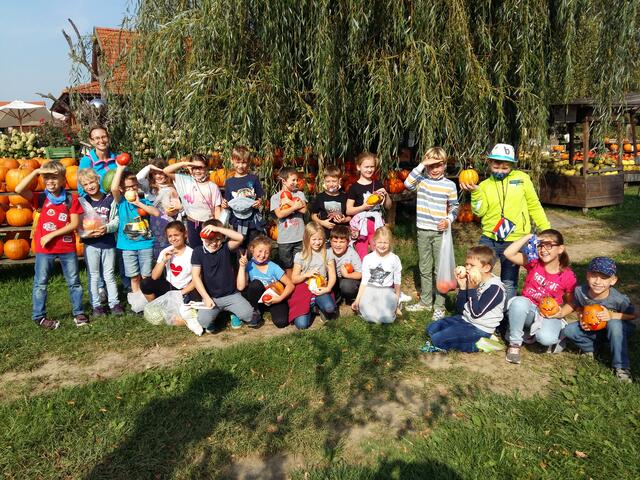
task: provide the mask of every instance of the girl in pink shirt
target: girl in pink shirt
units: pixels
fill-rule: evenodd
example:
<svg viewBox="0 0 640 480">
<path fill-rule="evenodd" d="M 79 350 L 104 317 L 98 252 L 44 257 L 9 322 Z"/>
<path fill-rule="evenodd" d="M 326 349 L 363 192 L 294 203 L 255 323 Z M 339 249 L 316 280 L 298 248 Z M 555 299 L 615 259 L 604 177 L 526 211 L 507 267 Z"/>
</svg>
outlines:
<svg viewBox="0 0 640 480">
<path fill-rule="evenodd" d="M 520 364 L 520 353 L 525 327 L 529 327 L 531 335 L 542 345 L 549 346 L 559 343 L 561 331 L 566 324 L 564 317 L 571 312 L 570 298 L 577 282 L 575 275 L 569 267 L 569 258 L 565 248 L 562 234 L 556 230 L 548 229 L 539 233 L 537 247 L 538 259 L 531 260 L 521 251 L 533 235 L 529 234 L 512 243 L 504 252 L 505 257 L 516 265 L 523 266 L 527 272 L 521 296 L 517 296 L 510 300 L 508 306 L 509 328 L 508 336 L 509 346 L 505 360 L 511 363 Z M 538 308 L 541 299 L 548 296 L 553 297 L 560 307 L 558 312 L 547 317 L 542 316 Z"/>
</svg>

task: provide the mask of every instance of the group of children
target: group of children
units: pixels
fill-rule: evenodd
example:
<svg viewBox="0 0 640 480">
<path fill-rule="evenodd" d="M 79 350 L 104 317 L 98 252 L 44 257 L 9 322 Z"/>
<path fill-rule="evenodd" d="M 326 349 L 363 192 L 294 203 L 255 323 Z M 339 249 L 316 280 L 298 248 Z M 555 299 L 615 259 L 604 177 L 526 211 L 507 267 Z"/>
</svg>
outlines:
<svg viewBox="0 0 640 480">
<path fill-rule="evenodd" d="M 82 161 L 78 176 L 81 198 L 64 190 L 66 168 L 53 160 L 28 175 L 16 188 L 16 192 L 32 202 L 39 215 L 33 234 L 36 254 L 32 319 L 43 328 L 56 329 L 60 323 L 46 315 L 46 289 L 55 258 L 59 258 L 70 293 L 76 326 L 90 322 L 83 309 L 74 234 L 78 230 L 84 243 L 93 316 L 124 314 L 118 294 L 116 264 L 130 285 L 131 294 L 148 302 L 177 289 L 185 302 L 198 301 L 197 317 L 186 320 L 188 327 L 198 335 L 214 329 L 214 322 L 222 310 L 230 313 L 231 328 L 259 326 L 266 311 L 279 329 L 292 324 L 299 329 L 309 328 L 318 313 L 325 321 L 337 317 L 339 301 L 345 301 L 368 322 L 393 323 L 399 310 L 402 264 L 392 250 L 394 237 L 382 218 L 382 207 L 388 208 L 392 200 L 375 176 L 380 163 L 375 155 L 365 152 L 355 160 L 360 177 L 346 192 L 340 191 L 341 170 L 331 165 L 324 169 L 323 190 L 310 204 L 298 186 L 298 171 L 287 166 L 280 171 L 281 190 L 269 198 L 269 208 L 277 219 L 277 262 L 271 261 L 272 240 L 264 234 L 266 223 L 261 213 L 264 194 L 259 178 L 250 172 L 250 152 L 244 147 L 233 148 L 232 159 L 235 174 L 225 182 L 224 196 L 207 175 L 207 158 L 199 154 L 171 165 L 157 158 L 135 175 L 116 162 L 108 149 L 108 134 L 103 127 L 91 129 L 90 140 L 95 149 Z M 420 301 L 406 308 L 415 312 L 433 310 L 425 351 L 491 351 L 502 347 L 494 333 L 501 324 L 508 328 L 506 361 L 519 364 L 521 343 L 534 341 L 559 348 L 566 337 L 574 341 L 584 352 L 592 354 L 597 334 L 578 322 L 566 325 L 565 316 L 593 302 L 606 306 L 601 318 L 608 323 L 602 334 L 609 338 L 616 376 L 631 380 L 626 338 L 633 328 L 634 309 L 628 298 L 614 289 L 617 268 L 611 259 L 597 258 L 590 264 L 586 285 L 577 287 L 560 232 L 551 229 L 528 175 L 512 168 L 515 163 L 513 147 L 499 143 L 489 156 L 490 177 L 478 185 L 460 185 L 470 191 L 474 213 L 481 217 L 483 234 L 478 245 L 468 251 L 464 267 L 456 269 L 458 315 L 445 317 L 444 295 L 433 290 L 442 235 L 455 220 L 459 201 L 456 185 L 445 177 L 446 153 L 440 148 L 430 148 L 405 181 L 406 188 L 417 192 L 416 219 L 421 287 Z M 560 307 L 553 315 L 542 316 L 537 304 L 551 296 Z M 28 188 L 38 174 L 44 178 L 45 192 L 34 194 Z M 521 296 L 515 296 L 519 265 L 527 272 Z M 499 258 L 501 262 L 501 279 L 490 273 Z M 114 168 L 110 189 L 104 191 L 106 174 Z M 531 218 L 541 231 L 533 240 Z M 527 245 L 533 245 L 534 255 L 522 253 Z M 311 213 L 311 221 L 305 224 L 305 213 Z"/>
</svg>

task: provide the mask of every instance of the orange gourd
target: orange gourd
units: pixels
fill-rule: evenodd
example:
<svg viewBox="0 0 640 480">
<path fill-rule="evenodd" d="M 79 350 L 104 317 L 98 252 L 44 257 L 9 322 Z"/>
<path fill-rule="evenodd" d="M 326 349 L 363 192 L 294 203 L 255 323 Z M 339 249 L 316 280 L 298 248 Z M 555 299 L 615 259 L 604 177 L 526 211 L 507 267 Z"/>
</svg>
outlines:
<svg viewBox="0 0 640 480">
<path fill-rule="evenodd" d="M 24 239 L 13 239 L 7 241 L 4 245 L 4 253 L 6 257 L 12 260 L 20 260 L 28 257 L 29 253 L 30 246 L 28 241 Z"/>
<path fill-rule="evenodd" d="M 633 144 L 629 143 L 624 143 L 623 146 L 623 150 L 625 153 L 629 153 L 633 152 Z"/>
<path fill-rule="evenodd" d="M 34 170 L 26 166 L 18 168 L 11 169 L 7 172 L 5 180 L 7 191 L 11 192 L 15 191 L 16 186 L 26 177 Z M 35 177 L 28 187 L 29 190 L 33 190 L 37 185 L 37 180 Z"/>
<path fill-rule="evenodd" d="M 479 176 L 476 170 L 469 168 L 470 169 L 465 169 L 460 172 L 459 177 L 459 182 L 469 185 L 476 185 L 479 181 Z"/>
<path fill-rule="evenodd" d="M 5 158 L 2 163 L 2 166 L 8 169 L 9 170 L 19 168 L 20 166 L 19 162 L 15 159 L 9 158 Z"/>
<path fill-rule="evenodd" d="M 605 311 L 605 307 L 599 304 L 591 304 L 583 307 L 581 319 L 584 326 L 586 330 L 595 331 L 601 330 L 605 328 L 607 323 L 599 320 L 597 314 Z"/>
<path fill-rule="evenodd" d="M 9 209 L 6 213 L 6 219 L 8 224 L 12 226 L 19 227 L 26 226 L 31 224 L 33 219 L 33 214 L 30 208 L 20 207 L 22 206 L 17 206 Z"/>
<path fill-rule="evenodd" d="M 40 167 L 40 163 L 37 160 L 33 159 L 23 159 L 21 163 L 21 166 L 30 168 L 34 170 Z"/>
<path fill-rule="evenodd" d="M 460 205 L 460 206 L 456 220 L 461 223 L 470 223 L 474 221 L 474 216 L 471 207 L 470 203 L 465 203 Z"/>
<path fill-rule="evenodd" d="M 65 176 L 67 184 L 71 189 L 77 189 L 77 178 L 78 166 L 72 165 L 67 167 L 66 168 L 66 172 Z"/>
<path fill-rule="evenodd" d="M 560 307 L 554 298 L 550 296 L 545 296 L 539 301 L 538 308 L 542 316 L 546 317 L 550 317 L 554 315 L 560 311 Z"/>
<path fill-rule="evenodd" d="M 555 145 L 551 147 L 554 152 L 563 152 L 565 150 L 565 146 L 563 145 Z"/>
<path fill-rule="evenodd" d="M 15 206 L 30 207 L 31 203 L 26 199 L 23 196 L 15 194 L 16 195 L 8 195 L 9 199 L 10 205 Z"/>
<path fill-rule="evenodd" d="M 68 169 L 68 167 L 75 166 L 76 166 L 76 159 L 74 158 L 67 157 L 61 159 L 60 162 L 63 165 Z"/>
<path fill-rule="evenodd" d="M 37 191 L 44 191 L 45 189 L 44 177 L 42 175 L 38 175 L 37 180 L 37 184 L 34 190 Z"/>
<path fill-rule="evenodd" d="M 405 189 L 404 181 L 401 177 L 400 172 L 394 171 L 390 171 L 388 174 L 384 184 L 386 191 L 392 194 L 397 194 L 403 192 Z"/>
<path fill-rule="evenodd" d="M 351 263 L 347 263 L 344 265 L 345 269 L 349 274 L 354 272 L 354 268 L 352 264 Z"/>
</svg>

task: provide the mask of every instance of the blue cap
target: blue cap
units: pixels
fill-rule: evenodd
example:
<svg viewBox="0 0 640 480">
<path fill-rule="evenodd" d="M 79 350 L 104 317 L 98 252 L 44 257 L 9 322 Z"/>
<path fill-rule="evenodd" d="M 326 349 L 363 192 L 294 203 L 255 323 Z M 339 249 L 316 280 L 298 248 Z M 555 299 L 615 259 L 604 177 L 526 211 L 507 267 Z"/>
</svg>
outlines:
<svg viewBox="0 0 640 480">
<path fill-rule="evenodd" d="M 596 257 L 591 260 L 586 271 L 590 272 L 601 273 L 609 277 L 615 275 L 617 271 L 617 267 L 615 261 L 608 257 Z"/>
</svg>

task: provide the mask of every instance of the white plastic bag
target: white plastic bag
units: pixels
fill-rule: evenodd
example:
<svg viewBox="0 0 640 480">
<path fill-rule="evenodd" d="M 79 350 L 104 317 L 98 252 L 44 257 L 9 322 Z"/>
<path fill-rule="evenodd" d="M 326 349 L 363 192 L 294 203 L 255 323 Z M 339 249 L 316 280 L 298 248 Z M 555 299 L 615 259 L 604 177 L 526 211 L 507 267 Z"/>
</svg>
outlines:
<svg viewBox="0 0 640 480">
<path fill-rule="evenodd" d="M 455 269 L 456 265 L 451 230 L 451 224 L 447 228 L 442 234 L 441 246 L 436 281 L 436 287 L 439 293 L 444 294 L 457 288 L 457 283 L 455 275 Z"/>
<path fill-rule="evenodd" d="M 105 225 L 106 223 L 102 216 L 100 216 L 87 200 L 81 197 L 78 197 L 78 201 L 82 207 L 84 212 L 82 216 L 78 232 L 81 238 L 85 238 L 92 232 Z"/>
<path fill-rule="evenodd" d="M 142 312 L 147 304 L 150 303 L 146 299 L 144 295 L 141 291 L 136 292 L 131 292 L 127 294 L 127 300 L 130 305 L 133 312 L 138 313 Z"/>
<path fill-rule="evenodd" d="M 164 187 L 159 190 L 153 203 L 156 208 L 161 208 L 166 215 L 175 218 L 182 209 L 182 205 L 177 192 L 174 187 Z"/>
<path fill-rule="evenodd" d="M 172 290 L 148 303 L 144 307 L 144 318 L 150 323 L 157 325 L 164 323 L 168 325 L 179 325 L 185 323 L 180 316 L 180 308 L 183 304 L 183 294 L 178 290 Z"/>
</svg>

